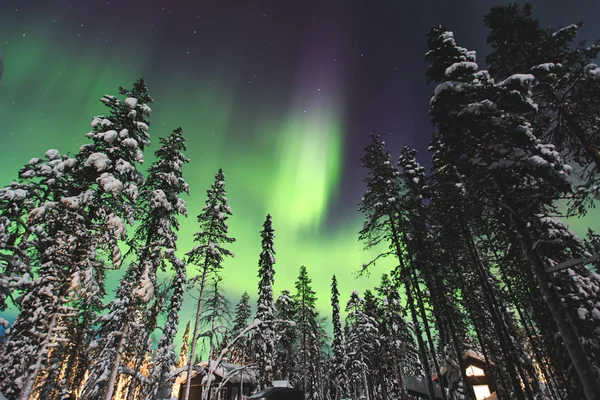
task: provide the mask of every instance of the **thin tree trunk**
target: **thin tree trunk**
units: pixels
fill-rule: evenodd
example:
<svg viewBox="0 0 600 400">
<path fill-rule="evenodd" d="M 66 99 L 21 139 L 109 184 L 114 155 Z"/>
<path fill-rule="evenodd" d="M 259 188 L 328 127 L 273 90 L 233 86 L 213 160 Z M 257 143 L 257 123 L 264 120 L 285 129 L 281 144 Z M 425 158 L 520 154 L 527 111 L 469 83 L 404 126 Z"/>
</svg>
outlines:
<svg viewBox="0 0 600 400">
<path fill-rule="evenodd" d="M 476 245 L 471 234 L 463 224 L 462 229 L 475 262 L 476 270 L 479 276 L 480 281 L 484 288 L 485 299 L 492 314 L 492 321 L 495 327 L 499 342 L 504 354 L 504 358 L 507 365 L 508 374 L 512 384 L 515 395 L 518 400 L 526 400 L 515 372 L 515 368 L 518 372 L 518 359 L 515 363 L 513 346 L 503 321 L 501 307 L 492 296 L 493 290 L 488 280 L 487 274 Z M 528 383 L 524 382 L 525 386 Z"/>
<path fill-rule="evenodd" d="M 441 372 L 438 360 L 437 359 L 435 346 L 430 331 L 424 304 L 422 296 L 417 279 L 416 273 L 413 268 L 412 273 L 413 280 L 417 293 L 417 302 L 419 306 L 422 320 L 424 324 L 424 328 L 430 349 L 435 369 L 437 374 L 438 380 L 441 384 Z M 444 388 L 440 385 L 442 399 L 446 400 L 446 394 Z"/>
<path fill-rule="evenodd" d="M 393 221 L 392 214 L 388 217 L 392 231 L 394 244 L 401 271 L 401 273 L 405 275 L 404 280 L 406 288 L 407 300 L 412 318 L 422 363 L 427 384 L 429 399 L 432 400 L 436 399 L 432 381 L 431 378 L 431 371 L 428 362 L 426 350 L 419 325 L 417 314 L 415 309 L 414 300 L 412 296 L 410 280 L 404 261 L 402 257 L 402 252 L 400 247 L 399 236 L 395 225 Z"/>
<path fill-rule="evenodd" d="M 54 326 L 56 322 L 56 313 L 54 313 L 48 325 L 48 331 L 45 339 L 38 353 L 37 358 L 32 370 L 28 373 L 25 381 L 18 398 L 20 400 L 28 400 L 32 393 L 32 389 L 42 364 L 42 359 L 44 358 L 51 340 L 52 335 Z"/>
<path fill-rule="evenodd" d="M 125 342 L 125 339 L 128 334 L 129 330 L 129 324 L 127 321 L 121 332 L 121 336 L 118 343 L 114 360 L 109 377 L 108 383 L 105 391 L 104 400 L 111 400 L 113 395 L 114 390 L 119 367 L 120 367 L 121 355 Z"/>
<path fill-rule="evenodd" d="M 198 301 L 197 308 L 195 323 L 194 328 L 188 361 L 186 376 L 186 383 L 185 383 L 183 400 L 189 400 L 189 394 L 191 382 L 192 367 L 193 367 L 196 345 L 198 338 L 198 333 L 204 292 L 207 274 L 208 272 L 208 267 L 205 263 L 203 270 L 203 273 L 201 281 L 199 297 Z"/>
</svg>

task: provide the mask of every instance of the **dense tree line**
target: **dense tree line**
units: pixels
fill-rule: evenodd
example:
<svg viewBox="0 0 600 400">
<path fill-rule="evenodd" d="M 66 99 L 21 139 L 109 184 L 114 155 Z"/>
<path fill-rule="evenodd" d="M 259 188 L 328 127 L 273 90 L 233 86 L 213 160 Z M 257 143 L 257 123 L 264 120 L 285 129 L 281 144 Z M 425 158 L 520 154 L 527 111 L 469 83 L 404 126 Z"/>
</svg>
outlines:
<svg viewBox="0 0 600 400">
<path fill-rule="evenodd" d="M 559 218 L 585 214 L 599 193 L 600 69 L 594 62 L 600 52 L 600 44 L 574 43 L 580 23 L 559 29 L 543 29 L 529 5 L 494 7 L 484 19 L 492 52 L 485 60 L 490 70 L 480 69 L 474 52 L 459 46 L 453 33 L 441 25 L 428 31 L 427 80 L 436 84 L 429 111 L 435 131 L 431 138 L 429 170 L 421 165 L 415 150 L 405 146 L 394 160 L 385 143 L 373 132 L 361 161 L 366 173 L 366 190 L 359 206 L 365 222 L 357 237 L 366 249 L 385 249 L 361 268 L 366 271 L 382 258 L 392 258 L 395 265 L 371 291 L 354 292 L 341 304 L 336 275 L 331 280 L 331 319 L 334 333 L 329 335 L 325 316 L 316 307 L 317 298 L 307 267 L 300 266 L 294 289 L 273 294 L 276 266 L 274 220 L 267 214 L 259 236 L 257 304 L 254 316 L 249 293 L 243 293 L 232 314 L 220 278 L 224 260 L 233 256 L 227 221 L 233 214 L 228 202 L 223 169 L 217 171 L 199 216 L 193 247 L 177 257 L 179 218 L 188 216 L 183 195 L 190 191 L 183 177 L 186 143 L 181 127 L 160 139 L 155 162 L 142 174 L 139 169 L 150 141 L 151 98 L 143 79 L 116 95 L 101 97 L 109 113 L 92 118 L 89 140 L 74 156 L 49 149 L 42 158 L 32 158 L 19 172 L 17 180 L 0 190 L 0 312 L 14 306 L 19 313 L 12 323 L 0 318 L 7 331 L 0 341 L 0 390 L 10 399 L 64 399 L 67 395 L 83 399 L 169 399 L 177 377 L 183 377 L 182 396 L 188 399 L 192 374 L 205 372 L 209 388 L 215 368 L 225 359 L 253 371 L 259 389 L 271 386 L 272 380 L 287 380 L 311 399 L 412 399 L 407 382 L 420 380 L 429 399 L 476 399 L 465 377 L 465 354 L 476 354 L 487 362 L 498 399 L 539 400 L 592 400 L 600 397 L 600 277 L 598 273 L 599 235 L 590 230 L 586 238 L 578 238 Z M 196 312 L 187 325 L 179 355 L 175 353 L 175 339 L 185 292 L 194 295 Z M 111 302 L 106 301 L 106 274 L 123 266 L 125 270 Z M 207 345 L 205 370 L 198 363 L 200 340 Z M 433 377 L 446 379 L 448 390 L 440 391 Z M 151 333 L 161 330 L 156 344 Z M 558 201 L 568 204 L 563 213 Z"/>
</svg>

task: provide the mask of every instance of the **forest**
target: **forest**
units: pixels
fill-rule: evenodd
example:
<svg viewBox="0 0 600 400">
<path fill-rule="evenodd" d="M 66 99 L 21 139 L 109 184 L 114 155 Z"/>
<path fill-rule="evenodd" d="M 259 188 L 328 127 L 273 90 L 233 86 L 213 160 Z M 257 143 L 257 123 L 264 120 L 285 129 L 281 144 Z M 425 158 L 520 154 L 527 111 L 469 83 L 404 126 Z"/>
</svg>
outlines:
<svg viewBox="0 0 600 400">
<path fill-rule="evenodd" d="M 383 251 L 361 266 L 349 266 L 348 273 L 369 273 L 372 266 L 386 258 L 395 264 L 374 288 L 340 300 L 336 276 L 318 276 L 331 281 L 331 293 L 315 293 L 306 268 L 301 266 L 294 288 L 273 294 L 276 271 L 276 239 L 270 214 L 260 229 L 261 252 L 257 255 L 258 288 L 250 288 L 232 308 L 222 286 L 223 261 L 233 256 L 227 222 L 233 215 L 226 193 L 226 164 L 216 172 L 197 222 L 193 249 L 177 248 L 179 222 L 188 216 L 183 196 L 190 191 L 184 178 L 186 141 L 182 127 L 157 140 L 160 144 L 148 169 L 141 168 L 148 145 L 153 100 L 144 79 L 101 98 L 107 113 L 93 117 L 86 141 L 76 154 L 62 154 L 54 148 L 20 168 L 13 182 L 0 190 L 0 313 L 16 308 L 15 320 L 0 319 L 6 331 L 0 339 L 0 393 L 8 399 L 190 399 L 192 377 L 201 375 L 202 399 L 225 399 L 215 383 L 217 371 L 225 364 L 235 365 L 254 378 L 254 391 L 270 387 L 274 381 L 286 381 L 313 400 L 410 400 L 418 398 L 452 400 L 509 399 L 526 400 L 600 400 L 600 234 L 589 229 L 587 237 L 578 237 L 564 222 L 564 218 L 584 218 L 600 197 L 600 69 L 597 64 L 600 42 L 575 41 L 581 22 L 561 28 L 544 28 L 528 4 L 493 7 L 484 19 L 491 51 L 481 69 L 474 52 L 460 46 L 453 32 L 442 26 L 433 26 L 427 34 L 427 79 L 434 87 L 428 111 L 434 130 L 427 155 L 418 155 L 413 148 L 387 149 L 385 141 L 373 132 L 362 156 L 366 189 L 358 208 L 365 221 L 356 245 Z M 478 359 L 489 380 L 485 390 L 473 386 L 468 357 Z M 194 298 L 195 317 L 190 321 L 179 321 L 185 293 Z M 106 292 L 106 275 L 117 269 L 125 270 L 114 294 Z M 316 296 L 331 298 L 331 310 L 316 310 Z M 182 345 L 177 350 L 176 333 L 187 322 Z M 248 293 L 257 293 L 255 307 Z"/>
</svg>

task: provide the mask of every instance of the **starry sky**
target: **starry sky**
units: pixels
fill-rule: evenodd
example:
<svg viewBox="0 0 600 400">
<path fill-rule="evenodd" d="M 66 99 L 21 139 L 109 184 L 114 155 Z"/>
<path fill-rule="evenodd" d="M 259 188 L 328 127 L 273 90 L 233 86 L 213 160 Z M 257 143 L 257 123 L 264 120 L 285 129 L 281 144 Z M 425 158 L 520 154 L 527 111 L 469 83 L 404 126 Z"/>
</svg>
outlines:
<svg viewBox="0 0 600 400">
<path fill-rule="evenodd" d="M 99 99 L 104 94 L 115 94 L 119 85 L 130 86 L 137 77 L 145 77 L 154 100 L 150 134 L 157 139 L 181 125 L 188 140 L 188 157 L 192 160 L 183 171 L 192 191 L 187 200 L 190 218 L 181 224 L 179 247 L 182 254 L 192 248 L 191 238 L 197 227 L 195 220 L 216 171 L 222 166 L 226 174 L 228 196 L 234 215 L 229 221 L 230 232 L 238 241 L 230 247 L 237 257 L 226 262 L 223 272 L 225 289 L 234 304 L 246 289 L 255 302 L 257 285 L 256 271 L 260 244 L 258 233 L 267 212 L 273 215 L 277 255 L 275 292 L 292 287 L 301 265 L 306 265 L 319 299 L 318 308 L 329 317 L 330 275 L 337 274 L 344 303 L 352 291 L 372 288 L 390 265 L 381 262 L 368 277 L 356 278 L 359 265 L 372 258 L 356 240 L 363 221 L 356 208 L 365 188 L 359 159 L 373 129 L 385 139 L 395 158 L 405 143 L 419 150 L 423 164 L 428 164 L 426 151 L 432 130 L 426 111 L 433 88 L 425 83 L 426 34 L 431 25 L 443 24 L 454 31 L 460 45 L 477 51 L 480 65 L 488 51 L 483 16 L 492 6 L 508 2 L 484 0 L 277 0 L 170 0 L 83 1 L 65 0 L 1 0 L 0 5 L 0 56 L 5 67 L 0 81 L 0 184 L 6 185 L 16 178 L 17 170 L 32 157 L 39 157 L 50 148 L 73 153 L 85 142 L 92 116 L 106 112 Z M 546 26 L 562 26 L 584 20 L 580 38 L 600 38 L 600 2 L 594 0 L 534 0 L 534 12 Z M 598 212 L 570 224 L 580 234 L 589 226 L 600 230 Z M 181 316 L 184 322 L 191 316 L 194 305 L 188 297 Z M 109 288 L 115 287 L 119 273 L 110 276 Z"/>
</svg>

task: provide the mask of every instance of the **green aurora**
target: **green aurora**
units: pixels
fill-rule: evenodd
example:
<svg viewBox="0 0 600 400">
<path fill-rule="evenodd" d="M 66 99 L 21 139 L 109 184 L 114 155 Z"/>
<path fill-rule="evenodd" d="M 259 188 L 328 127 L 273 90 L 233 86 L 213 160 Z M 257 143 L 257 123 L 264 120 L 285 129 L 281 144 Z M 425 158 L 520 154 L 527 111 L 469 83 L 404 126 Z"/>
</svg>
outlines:
<svg viewBox="0 0 600 400">
<path fill-rule="evenodd" d="M 251 84 L 241 66 L 232 61 L 224 49 L 218 58 L 206 61 L 200 69 L 187 60 L 157 59 L 146 44 L 154 38 L 138 31 L 117 32 L 112 39 L 97 38 L 93 43 L 80 41 L 76 34 L 64 34 L 55 29 L 60 12 L 51 15 L 39 13 L 20 21 L 11 21 L 8 16 L 0 16 L 0 54 L 4 61 L 4 73 L 0 82 L 0 135 L 3 144 L 0 160 L 0 184 L 6 185 L 16 178 L 18 169 L 32 157 L 41 157 L 48 148 L 57 148 L 61 153 L 74 152 L 85 142 L 92 116 L 107 112 L 98 99 L 105 94 L 115 94 L 120 85 L 129 86 L 139 77 L 145 77 L 154 100 L 150 132 L 153 144 L 146 152 L 145 168 L 151 164 L 158 137 L 167 135 L 180 125 L 187 139 L 189 163 L 183 171 L 192 193 L 187 199 L 189 217 L 182 222 L 179 238 L 179 256 L 193 247 L 192 237 L 197 228 L 195 217 L 204 205 L 205 193 L 218 169 L 223 168 L 227 178 L 226 186 L 233 215 L 229 220 L 230 234 L 238 240 L 230 246 L 236 257 L 226 261 L 223 269 L 224 287 L 233 305 L 246 290 L 254 303 L 257 291 L 257 265 L 260 248 L 259 230 L 267 212 L 273 216 L 277 257 L 274 293 L 293 288 L 300 266 L 306 266 L 318 296 L 318 307 L 323 315 L 330 316 L 330 286 L 332 274 L 337 274 L 342 310 L 353 289 L 362 292 L 377 285 L 381 274 L 390 270 L 393 260 L 378 263 L 369 276 L 356 277 L 361 265 L 375 256 L 376 252 L 365 252 L 357 239 L 363 218 L 355 209 L 334 223 L 328 220 L 329 212 L 343 206 L 340 196 L 340 183 L 343 175 L 345 115 L 343 88 L 347 82 L 318 78 L 309 86 L 301 75 L 295 82 L 291 93 L 276 91 L 277 81 L 264 88 L 252 99 L 239 95 L 241 85 Z M 568 222 L 576 233 L 584 235 L 588 227 L 600 231 L 600 215 L 597 209 L 584 218 Z M 189 292 L 181 314 L 182 327 L 192 317 L 195 306 Z M 118 282 L 121 271 L 109 275 L 107 288 L 111 294 Z M 361 197 L 358 193 L 354 199 L 344 199 L 344 204 L 357 204 Z M 346 179 L 361 180 L 363 175 L 355 173 Z M 188 275 L 194 275 L 194 266 L 188 266 Z M 396 157 L 399 149 L 390 149 Z"/>
<path fill-rule="evenodd" d="M 375 254 L 363 251 L 357 239 L 363 220 L 357 211 L 335 226 L 325 226 L 324 222 L 339 187 L 342 159 L 343 103 L 334 96 L 311 100 L 300 85 L 284 109 L 270 98 L 256 99 L 257 108 L 252 115 L 239 111 L 249 108 L 236 98 L 236 84 L 230 80 L 231 72 L 214 70 L 212 74 L 197 76 L 183 70 L 169 69 L 172 76 L 165 86 L 163 78 L 147 76 L 148 59 L 142 47 L 100 43 L 94 48 L 78 48 L 78 42 L 58 41 L 51 28 L 38 24 L 36 29 L 26 31 L 34 40 L 27 40 L 15 29 L 3 47 L 5 69 L 0 86 L 0 130 L 3 146 L 0 162 L 0 184 L 6 185 L 16 178 L 18 169 L 32 157 L 41 157 L 48 148 L 57 148 L 61 153 L 74 152 L 87 140 L 84 135 L 93 116 L 104 113 L 106 108 L 97 100 L 104 94 L 115 94 L 119 85 L 128 86 L 139 76 L 146 76 L 154 100 L 150 132 L 153 140 L 146 152 L 145 168 L 151 164 L 157 137 L 166 135 L 181 125 L 187 139 L 189 164 L 185 166 L 184 174 L 192 193 L 187 199 L 189 217 L 182 222 L 178 243 L 180 256 L 193 247 L 192 237 L 197 228 L 195 217 L 204 205 L 205 193 L 219 167 L 224 168 L 229 201 L 234 215 L 229 220 L 230 234 L 238 240 L 230 246 L 236 257 L 226 261 L 223 271 L 224 287 L 233 305 L 246 290 L 255 302 L 257 289 L 257 265 L 260 248 L 259 231 L 267 213 L 273 214 L 277 256 L 275 294 L 286 288 L 292 290 L 301 265 L 306 265 L 318 296 L 320 313 L 329 317 L 331 276 L 336 273 L 343 303 L 353 290 L 363 291 L 376 285 L 382 272 L 389 270 L 389 265 L 383 262 L 373 269 L 370 277 L 356 277 L 361 265 Z M 195 307 L 193 300 L 188 296 L 181 314 L 182 326 L 192 317 Z M 121 273 L 116 272 L 109 276 L 107 287 L 111 295 Z M 188 266 L 188 275 L 195 274 L 194 266 Z"/>
</svg>

